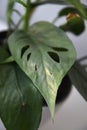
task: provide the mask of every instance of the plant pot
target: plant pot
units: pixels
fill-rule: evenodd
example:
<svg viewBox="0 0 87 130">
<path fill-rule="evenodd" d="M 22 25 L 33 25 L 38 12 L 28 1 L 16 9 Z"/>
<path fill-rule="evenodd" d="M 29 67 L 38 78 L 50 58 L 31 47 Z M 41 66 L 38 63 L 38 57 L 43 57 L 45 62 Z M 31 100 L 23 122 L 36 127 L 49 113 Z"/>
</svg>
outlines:
<svg viewBox="0 0 87 130">
<path fill-rule="evenodd" d="M 61 85 L 59 87 L 57 94 L 56 100 L 56 104 L 57 104 L 65 100 L 68 96 L 70 92 L 72 87 L 70 86 L 72 86 L 71 81 L 68 75 L 66 75 L 63 79 Z M 2 31 L 4 32 L 0 32 L 0 45 L 3 46 L 3 44 L 6 39 L 5 39 L 8 34 L 8 31 Z M 43 100 L 43 106 L 47 106 L 47 105 L 44 99 Z"/>
<path fill-rule="evenodd" d="M 2 46 L 4 42 L 7 35 L 7 31 L 3 31 L 1 32 L 0 33 L 0 46 Z"/>
</svg>

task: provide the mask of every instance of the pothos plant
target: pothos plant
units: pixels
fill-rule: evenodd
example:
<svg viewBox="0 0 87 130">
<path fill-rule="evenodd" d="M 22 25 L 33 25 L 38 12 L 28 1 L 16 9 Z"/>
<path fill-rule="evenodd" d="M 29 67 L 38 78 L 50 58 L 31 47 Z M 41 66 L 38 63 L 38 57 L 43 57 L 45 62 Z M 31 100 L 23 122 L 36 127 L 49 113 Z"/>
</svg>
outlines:
<svg viewBox="0 0 87 130">
<path fill-rule="evenodd" d="M 79 92 L 82 94 L 85 99 L 87 99 L 87 90 L 86 85 L 87 79 L 85 71 L 76 61 L 75 63 L 76 57 L 76 52 L 74 47 L 71 41 L 64 32 L 69 31 L 76 35 L 82 33 L 85 27 L 84 20 L 87 19 L 87 12 L 86 14 L 87 7 L 80 2 L 80 0 L 36 0 L 33 2 L 30 0 L 22 1 L 24 0 L 8 0 L 7 15 L 7 19 L 9 27 L 8 34 L 2 46 L 0 46 L 0 116 L 7 130 L 37 130 L 41 121 L 42 105 L 43 97 L 45 100 L 49 108 L 52 118 L 54 118 L 55 102 L 58 89 L 64 76 L 68 73 L 71 78 L 73 82 L 78 88 Z M 63 4 L 67 6 L 59 12 L 58 15 L 54 21 L 58 19 L 61 16 L 67 16 L 67 20 L 65 24 L 58 27 L 52 23 L 41 21 L 30 25 L 30 20 L 35 10 L 39 6 L 43 5 L 46 4 Z M 21 14 L 20 10 L 14 8 L 16 3 L 21 4 L 25 10 L 25 14 Z M 19 19 L 18 23 L 14 23 L 12 16 L 13 12 L 15 12 L 19 15 L 20 19 Z M 82 87 L 80 82 L 78 86 L 78 79 L 81 79 L 83 85 Z"/>
</svg>

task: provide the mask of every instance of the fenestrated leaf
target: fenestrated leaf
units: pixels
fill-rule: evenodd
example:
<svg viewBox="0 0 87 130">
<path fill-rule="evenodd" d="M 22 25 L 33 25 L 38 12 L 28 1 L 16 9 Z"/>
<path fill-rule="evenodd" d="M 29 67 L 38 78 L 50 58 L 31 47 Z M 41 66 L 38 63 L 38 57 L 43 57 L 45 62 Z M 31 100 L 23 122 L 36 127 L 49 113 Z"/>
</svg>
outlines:
<svg viewBox="0 0 87 130">
<path fill-rule="evenodd" d="M 39 90 L 45 99 L 48 105 L 51 112 L 52 118 L 54 114 L 55 102 L 56 96 L 58 88 L 64 76 L 70 68 L 74 62 L 76 55 L 75 50 L 72 44 L 72 43 L 62 30 L 59 29 L 55 26 L 50 23 L 46 22 L 40 22 L 35 24 L 30 28 L 30 32 L 27 34 L 21 31 L 18 31 L 12 34 L 9 39 L 8 41 L 9 43 L 9 47 L 12 55 L 14 59 L 19 65 L 21 68 L 33 82 L 34 84 Z"/>
<path fill-rule="evenodd" d="M 74 84 L 76 88 L 84 98 L 87 102 L 87 72 L 85 67 L 83 66 L 85 65 L 81 65 L 79 61 L 76 61 L 75 63 L 69 72 L 69 75 L 73 84 Z M 87 68 L 87 65 L 86 66 Z"/>
<path fill-rule="evenodd" d="M 33 84 L 31 81 L 25 74 L 18 66 L 18 65 L 14 63 L 10 64 L 11 63 L 7 64 L 0 65 L 0 117 L 2 120 L 7 130 L 37 130 L 41 119 L 42 102 L 42 98 L 41 95 L 37 89 Z"/>
</svg>

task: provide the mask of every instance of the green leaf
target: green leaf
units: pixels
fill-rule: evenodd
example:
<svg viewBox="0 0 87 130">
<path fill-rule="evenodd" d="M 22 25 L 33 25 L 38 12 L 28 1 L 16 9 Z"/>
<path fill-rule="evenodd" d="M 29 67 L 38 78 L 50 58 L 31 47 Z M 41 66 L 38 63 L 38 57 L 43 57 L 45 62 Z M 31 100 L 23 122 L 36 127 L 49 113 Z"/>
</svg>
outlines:
<svg viewBox="0 0 87 130">
<path fill-rule="evenodd" d="M 72 44 L 72 43 L 62 30 L 59 29 L 55 26 L 50 23 L 46 22 L 40 22 L 35 24 L 30 28 L 30 32 L 27 34 L 21 31 L 18 31 L 12 34 L 9 39 L 8 41 L 10 50 L 12 55 L 14 59 L 31 80 L 41 93 L 42 95 L 45 99 L 49 107 L 52 117 L 52 119 L 54 115 L 55 101 L 58 88 L 63 78 L 74 62 L 75 60 L 76 55 L 75 50 Z"/>
<path fill-rule="evenodd" d="M 4 62 L 2 61 L 6 59 L 9 57 L 9 54 L 5 51 L 3 47 L 0 47 L 0 62 Z"/>
<path fill-rule="evenodd" d="M 12 13 L 15 12 L 20 16 L 21 16 L 21 14 L 18 10 L 14 9 L 14 7 L 16 3 L 17 2 L 24 6 L 25 8 L 26 6 L 26 5 L 23 0 L 8 0 L 7 13 L 7 21 L 9 25 L 14 24 L 13 20 L 12 22 Z"/>
<path fill-rule="evenodd" d="M 64 24 L 59 27 L 65 31 L 71 32 L 72 33 L 76 35 L 80 35 L 85 29 L 85 24 L 83 19 L 79 16 L 74 14 L 69 14 L 72 15 L 68 17 L 70 18 L 68 18 L 67 23 Z"/>
<path fill-rule="evenodd" d="M 32 7 L 33 7 L 46 4 L 56 4 L 65 5 L 70 4 L 65 0 L 39 0 L 41 1 L 31 2 Z"/>
<path fill-rule="evenodd" d="M 70 31 L 77 35 L 81 34 L 85 29 L 85 24 L 83 19 L 79 16 L 73 16 L 72 18 L 68 19 L 67 24 L 67 25 L 70 29 L 68 30 Z"/>
<path fill-rule="evenodd" d="M 80 0 L 65 0 L 68 2 L 73 5 L 77 10 L 78 8 L 78 10 L 82 15 L 83 17 L 87 19 L 87 14 L 84 8 L 82 2 L 81 4 Z"/>
<path fill-rule="evenodd" d="M 11 19 L 12 15 L 15 2 L 11 0 L 8 1 L 7 16 L 7 21 L 9 25 L 11 23 Z"/>
<path fill-rule="evenodd" d="M 59 17 L 68 15 L 70 13 L 80 14 L 80 13 L 76 8 L 72 7 L 66 7 L 62 9 L 58 14 L 57 18 L 59 18 Z"/>
<path fill-rule="evenodd" d="M 25 7 L 26 7 L 26 3 L 25 5 L 26 2 L 23 0 L 9 0 L 9 3 L 17 3 L 15 2 L 19 3 Z"/>
<path fill-rule="evenodd" d="M 4 59 L 4 61 L 1 61 L 0 64 L 6 64 L 14 61 L 13 57 L 12 56 L 8 56 L 10 57 Z"/>
<path fill-rule="evenodd" d="M 47 0 L 52 3 L 52 2 L 56 4 L 60 4 L 73 5 L 73 7 L 77 9 L 84 18 L 87 19 L 87 14 L 86 10 L 87 6 L 81 3 L 80 0 L 54 0 L 56 1 L 52 0 Z"/>
<path fill-rule="evenodd" d="M 31 81 L 25 74 L 18 66 L 18 65 L 14 63 L 10 64 L 10 63 L 8 64 L 0 65 L 0 117 L 2 120 L 7 130 L 36 130 L 38 129 L 41 118 L 42 104 L 42 97 L 39 92 L 35 87 Z"/>
<path fill-rule="evenodd" d="M 79 61 L 76 61 L 75 63 L 69 72 L 69 75 L 73 84 L 74 84 L 76 88 L 84 98 L 86 101 L 87 99 L 87 73 L 86 68 L 82 65 L 81 65 Z M 87 68 L 87 65 L 86 66 Z"/>
<path fill-rule="evenodd" d="M 9 56 L 9 55 L 3 47 L 0 47 L 0 64 L 9 63 L 9 62 L 13 62 L 14 60 L 12 56 Z"/>
</svg>

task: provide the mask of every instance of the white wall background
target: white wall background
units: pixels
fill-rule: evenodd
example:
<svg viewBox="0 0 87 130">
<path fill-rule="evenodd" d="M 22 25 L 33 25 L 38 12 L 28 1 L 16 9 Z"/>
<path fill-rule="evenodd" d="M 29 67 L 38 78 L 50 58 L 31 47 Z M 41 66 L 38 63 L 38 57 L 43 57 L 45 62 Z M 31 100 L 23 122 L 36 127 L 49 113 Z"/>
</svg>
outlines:
<svg viewBox="0 0 87 130">
<path fill-rule="evenodd" d="M 71 92 L 71 93 L 65 102 L 57 106 L 56 107 L 54 123 L 52 122 L 48 108 L 43 108 L 42 121 L 39 130 L 87 130 L 87 103 L 80 95 L 74 87 L 73 88 Z M 45 6 L 43 6 L 38 8 L 37 11 L 33 17 L 31 21 L 31 23 L 32 23 L 36 22 L 40 20 L 44 20 L 47 21 L 52 22 L 56 15 L 58 11 L 63 6 L 59 6 L 53 5 L 55 6 L 49 5 Z M 79 37 L 75 37 L 74 35 L 68 34 L 68 35 L 73 42 L 76 48 L 77 52 L 77 58 L 79 58 L 83 56 L 87 55 L 87 30 Z M 6 9 L 6 4 L 7 0 L 0 0 L 0 30 L 4 27 L 5 30 L 7 28 L 5 15 Z M 60 21 L 55 24 L 58 25 L 63 22 L 65 21 L 64 17 L 63 19 L 59 20 Z M 5 130 L 5 129 L 2 123 L 0 123 L 0 130 Z M 14 16 L 15 22 L 17 19 L 18 18 Z M 19 9 L 20 8 L 22 11 L 22 8 L 17 5 Z M 83 1 L 87 3 L 87 0 L 83 0 Z M 86 23 L 86 29 L 87 27 L 87 21 Z"/>
</svg>

